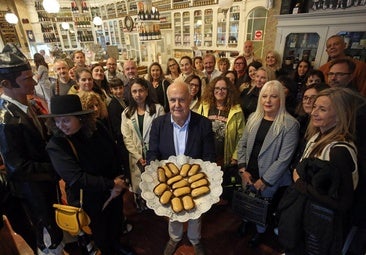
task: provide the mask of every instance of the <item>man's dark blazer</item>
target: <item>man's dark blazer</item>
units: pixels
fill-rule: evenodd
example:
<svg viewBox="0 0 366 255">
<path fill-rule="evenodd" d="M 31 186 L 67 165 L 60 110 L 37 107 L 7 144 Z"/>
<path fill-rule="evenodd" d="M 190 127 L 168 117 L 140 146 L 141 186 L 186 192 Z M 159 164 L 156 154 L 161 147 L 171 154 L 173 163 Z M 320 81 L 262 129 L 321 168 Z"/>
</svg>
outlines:
<svg viewBox="0 0 366 255">
<path fill-rule="evenodd" d="M 201 159 L 205 161 L 209 161 L 214 162 L 216 158 L 215 155 L 214 134 L 212 130 L 212 125 L 210 120 L 196 113 L 191 111 L 191 117 L 188 128 L 188 136 L 184 155 L 189 156 L 195 159 Z M 174 144 L 173 131 L 173 125 L 171 122 L 171 112 L 155 119 L 152 124 L 150 135 L 149 149 L 147 153 L 147 159 L 148 163 L 156 159 L 161 160 L 168 159 L 169 156 L 176 155 Z"/>
</svg>

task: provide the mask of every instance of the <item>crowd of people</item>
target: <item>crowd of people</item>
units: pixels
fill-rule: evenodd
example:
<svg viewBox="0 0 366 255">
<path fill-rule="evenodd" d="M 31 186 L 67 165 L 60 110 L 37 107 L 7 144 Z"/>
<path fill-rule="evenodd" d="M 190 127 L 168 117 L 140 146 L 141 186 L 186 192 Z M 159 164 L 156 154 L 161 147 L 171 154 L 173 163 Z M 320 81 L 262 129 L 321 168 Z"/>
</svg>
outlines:
<svg viewBox="0 0 366 255">
<path fill-rule="evenodd" d="M 278 233 L 280 242 L 288 254 L 340 254 L 348 234 L 353 226 L 357 226 L 349 250 L 360 255 L 365 249 L 366 237 L 366 202 L 363 194 L 366 190 L 366 153 L 365 149 L 366 101 L 366 64 L 346 56 L 343 37 L 336 35 L 328 38 L 325 46 L 330 60 L 317 70 L 306 60 L 301 60 L 292 72 L 282 67 L 281 56 L 274 50 L 268 51 L 263 60 L 254 55 L 253 41 L 245 41 L 243 54 L 236 57 L 231 67 L 228 58 L 217 58 L 211 52 L 195 59 L 185 55 L 179 60 L 168 58 L 166 73 L 158 62 L 151 64 L 145 77 L 139 77 L 136 61 L 127 60 L 122 63 L 123 71 L 117 68 L 118 61 L 110 56 L 105 64 L 85 65 L 85 54 L 81 50 L 72 54 L 73 67 L 63 59 L 58 59 L 52 64 L 57 78 L 48 78 L 48 65 L 41 54 L 34 55 L 38 75 L 34 77 L 29 62 L 16 46 L 9 44 L 3 49 L 0 59 L 0 83 L 3 91 L 0 101 L 1 120 L 0 125 L 0 149 L 11 187 L 11 194 L 23 207 L 36 230 L 36 246 L 39 254 L 61 254 L 64 244 L 61 231 L 54 221 L 52 204 L 58 202 L 60 178 L 65 182 L 66 203 L 80 207 L 80 188 L 84 193 L 83 207 L 90 216 L 92 234 L 80 233 L 79 242 L 87 254 L 134 254 L 130 248 L 121 246 L 117 238 L 132 229 L 123 216 L 122 194 L 127 190 L 133 191 L 138 212 L 148 210 L 139 186 L 144 169 L 152 160 L 163 160 L 172 155 L 182 155 L 213 162 L 220 166 L 225 179 L 230 178 L 228 170 L 234 168 L 243 186 L 259 191 L 264 198 L 270 200 L 282 187 L 288 187 L 278 205 Z M 187 235 L 197 255 L 206 254 L 201 239 L 201 217 L 188 221 Z M 170 220 L 168 230 L 170 238 L 162 254 L 173 255 L 183 237 L 183 223 Z M 257 225 L 256 232 L 249 240 L 249 245 L 256 248 L 269 228 Z M 48 112 L 40 111 L 40 102 L 34 99 L 34 89 L 45 100 Z M 232 200 L 225 188 L 220 203 L 225 205 Z M 44 233 L 51 237 L 51 245 L 45 245 Z M 243 221 L 241 232 L 245 235 L 248 222 Z"/>
</svg>

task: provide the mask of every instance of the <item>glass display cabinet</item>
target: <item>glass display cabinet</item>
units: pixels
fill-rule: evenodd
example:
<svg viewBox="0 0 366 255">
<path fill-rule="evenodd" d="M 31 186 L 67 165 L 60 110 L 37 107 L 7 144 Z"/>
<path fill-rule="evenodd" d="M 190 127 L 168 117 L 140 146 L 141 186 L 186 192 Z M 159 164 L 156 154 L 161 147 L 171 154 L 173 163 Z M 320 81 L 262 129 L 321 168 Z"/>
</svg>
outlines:
<svg viewBox="0 0 366 255">
<path fill-rule="evenodd" d="M 289 33 L 286 38 L 285 47 L 283 55 L 283 63 L 285 66 L 289 66 L 297 64 L 297 62 L 304 59 L 310 61 L 314 67 L 314 62 L 318 51 L 319 41 L 320 37 L 318 33 Z"/>
<path fill-rule="evenodd" d="M 121 30 L 118 23 L 118 20 L 110 20 L 108 23 L 109 36 L 110 42 L 111 45 L 115 45 L 119 47 L 117 48 L 121 48 L 120 33 Z"/>
<path fill-rule="evenodd" d="M 231 47 L 237 47 L 238 43 L 239 35 L 239 29 L 240 11 L 240 7 L 238 6 L 233 6 L 230 8 L 229 25 L 229 29 L 228 46 Z"/>
<path fill-rule="evenodd" d="M 191 41 L 190 37 L 191 35 L 190 12 L 186 11 L 182 13 L 178 12 L 174 13 L 174 26 L 173 24 L 174 30 L 174 38 L 175 46 L 182 46 L 187 47 L 191 46 Z"/>
<path fill-rule="evenodd" d="M 174 40 L 175 46 L 182 46 L 182 21 L 181 16 L 182 16 L 180 12 L 176 12 L 175 14 L 174 12 L 174 21 L 173 19 L 174 25 L 173 24 L 174 29 Z"/>
<path fill-rule="evenodd" d="M 217 18 L 217 32 L 216 45 L 217 47 L 224 46 L 226 45 L 227 33 L 227 13 L 227 9 L 225 10 L 220 8 L 218 9 Z"/>
<path fill-rule="evenodd" d="M 338 33 L 339 35 L 343 36 L 346 44 L 346 55 L 350 56 L 361 61 L 366 62 L 366 31 L 347 32 L 343 31 Z"/>
<path fill-rule="evenodd" d="M 191 26 L 190 21 L 190 12 L 186 11 L 188 12 L 183 12 L 183 33 L 182 37 L 183 41 L 183 46 L 188 47 L 190 46 L 191 41 L 190 37 L 191 33 L 190 30 Z"/>
<path fill-rule="evenodd" d="M 204 45 L 205 47 L 209 47 L 213 46 L 213 10 L 211 9 L 208 9 L 204 10 Z"/>
<path fill-rule="evenodd" d="M 73 23 L 68 23 L 64 22 L 58 24 L 59 33 L 60 35 L 62 48 L 65 50 L 75 50 L 78 48 L 76 34 L 75 28 Z"/>
<path fill-rule="evenodd" d="M 194 22 L 193 27 L 194 25 L 194 46 L 200 47 L 201 45 L 202 47 L 202 25 L 203 27 L 202 20 L 202 12 L 201 10 L 198 10 L 194 11 L 194 19 L 193 17 Z"/>
</svg>

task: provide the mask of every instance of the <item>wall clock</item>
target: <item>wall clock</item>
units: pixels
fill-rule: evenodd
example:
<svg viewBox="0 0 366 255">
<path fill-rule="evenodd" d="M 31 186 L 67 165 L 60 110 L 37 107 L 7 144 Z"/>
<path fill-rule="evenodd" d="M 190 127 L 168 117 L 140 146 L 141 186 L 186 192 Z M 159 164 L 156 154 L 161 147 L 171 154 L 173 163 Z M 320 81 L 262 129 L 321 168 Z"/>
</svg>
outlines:
<svg viewBox="0 0 366 255">
<path fill-rule="evenodd" d="M 130 33 L 133 29 L 133 27 L 134 23 L 132 18 L 130 17 L 132 16 L 126 16 L 124 20 L 125 26 Z"/>
</svg>

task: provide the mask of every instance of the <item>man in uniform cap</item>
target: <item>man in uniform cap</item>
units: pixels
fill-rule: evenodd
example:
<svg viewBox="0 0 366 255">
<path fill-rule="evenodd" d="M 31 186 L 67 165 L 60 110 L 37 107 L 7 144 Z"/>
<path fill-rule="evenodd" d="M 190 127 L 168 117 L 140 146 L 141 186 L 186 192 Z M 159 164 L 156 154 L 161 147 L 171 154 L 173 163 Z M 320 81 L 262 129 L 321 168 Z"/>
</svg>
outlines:
<svg viewBox="0 0 366 255">
<path fill-rule="evenodd" d="M 3 158 L 8 180 L 10 184 L 12 194 L 19 199 L 29 215 L 36 232 L 37 246 L 38 254 L 63 254 L 63 246 L 61 243 L 63 237 L 63 233 L 56 225 L 52 204 L 57 202 L 56 184 L 57 180 L 55 172 L 45 149 L 46 143 L 45 137 L 46 133 L 43 132 L 43 124 L 38 120 L 34 111 L 27 99 L 27 95 L 33 94 L 35 83 L 30 65 L 26 58 L 15 45 L 8 43 L 0 54 L 0 85 L 3 89 L 3 93 L 0 97 L 0 152 Z M 48 233 L 50 237 L 51 244 L 46 245 L 44 241 L 44 233 Z"/>
</svg>

